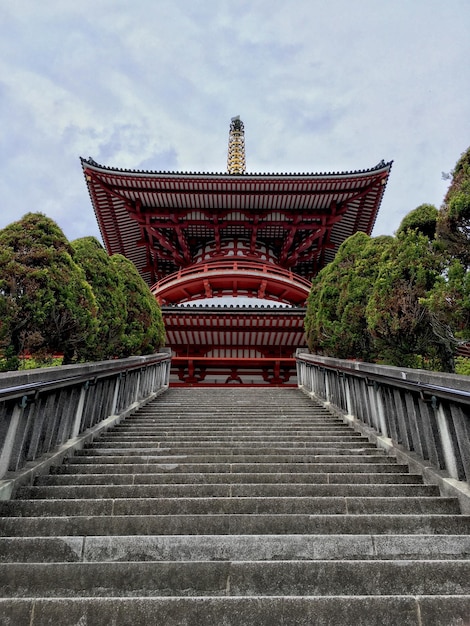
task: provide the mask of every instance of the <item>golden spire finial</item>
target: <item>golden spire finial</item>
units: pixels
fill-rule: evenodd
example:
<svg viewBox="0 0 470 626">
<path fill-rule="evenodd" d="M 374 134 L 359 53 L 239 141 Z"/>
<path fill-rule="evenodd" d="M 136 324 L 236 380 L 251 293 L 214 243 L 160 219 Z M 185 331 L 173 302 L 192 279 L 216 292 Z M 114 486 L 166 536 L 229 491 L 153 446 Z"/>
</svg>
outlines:
<svg viewBox="0 0 470 626">
<path fill-rule="evenodd" d="M 227 168 L 229 174 L 241 174 L 245 173 L 245 156 L 244 133 L 244 125 L 239 116 L 231 118 L 229 138 Z"/>
</svg>

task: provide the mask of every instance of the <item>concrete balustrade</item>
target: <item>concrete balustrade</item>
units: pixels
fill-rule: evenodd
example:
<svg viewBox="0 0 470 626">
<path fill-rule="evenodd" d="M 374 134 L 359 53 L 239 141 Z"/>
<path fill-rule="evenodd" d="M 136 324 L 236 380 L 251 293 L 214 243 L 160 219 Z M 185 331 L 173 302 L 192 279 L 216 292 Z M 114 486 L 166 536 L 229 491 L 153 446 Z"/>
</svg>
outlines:
<svg viewBox="0 0 470 626">
<path fill-rule="evenodd" d="M 298 383 L 302 390 L 330 405 L 333 410 L 341 413 L 346 421 L 362 423 L 365 428 L 376 433 L 378 444 L 393 454 L 404 450 L 410 453 L 409 460 L 421 459 L 425 468 L 430 466 L 452 481 L 465 481 L 460 487 L 466 494 L 466 500 L 470 494 L 470 377 L 385 366 L 312 355 L 299 350 L 297 354 Z"/>
<path fill-rule="evenodd" d="M 118 360 L 8 373 L 0 375 L 0 499 L 8 499 L 18 485 L 31 482 L 36 475 L 47 472 L 50 466 L 58 463 L 98 435 L 102 431 L 112 426 L 167 388 L 169 383 L 170 355 L 163 352 L 157 354 Z"/>
</svg>

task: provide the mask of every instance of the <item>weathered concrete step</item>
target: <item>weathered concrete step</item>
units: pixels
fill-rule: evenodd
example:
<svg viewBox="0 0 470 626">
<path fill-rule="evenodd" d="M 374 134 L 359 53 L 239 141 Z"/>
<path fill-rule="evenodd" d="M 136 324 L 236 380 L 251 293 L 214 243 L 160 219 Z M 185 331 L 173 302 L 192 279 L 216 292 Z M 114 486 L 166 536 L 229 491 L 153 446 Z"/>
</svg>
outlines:
<svg viewBox="0 0 470 626">
<path fill-rule="evenodd" d="M 375 454 L 329 454 L 325 453 L 305 454 L 282 453 L 260 455 L 254 454 L 199 454 L 170 454 L 162 450 L 162 454 L 141 454 L 137 451 L 133 454 L 123 450 L 122 454 L 110 453 L 104 451 L 94 450 L 92 455 L 85 450 L 79 450 L 68 462 L 72 464 L 90 463 L 94 464 L 107 463 L 117 464 L 122 463 L 163 463 L 210 464 L 231 463 L 244 464 L 248 463 L 255 464 L 299 464 L 303 463 L 310 464 L 325 463 L 370 464 L 381 463 L 392 465 L 397 462 L 394 457 L 386 457 L 384 453 L 379 451 Z"/>
<path fill-rule="evenodd" d="M 354 624 L 358 626 L 439 626 L 464 625 L 470 612 L 470 596 L 351 596 L 312 597 L 303 595 L 299 596 L 243 597 L 203 597 L 114 598 L 14 599 L 0 600 L 0 613 L 5 616 L 5 624 L 13 625 L 44 626 L 57 623 L 62 626 L 118 624 L 124 626 L 178 626 L 184 624 L 194 626 L 220 625 L 229 626 L 272 626 L 279 623 L 288 626 L 312 625 L 323 626 Z"/>
<path fill-rule="evenodd" d="M 272 405 L 261 412 L 241 409 L 235 412 L 229 412 L 228 409 L 196 411 L 188 407 L 183 407 L 178 411 L 164 410 L 157 406 L 147 411 L 141 409 L 128 418 L 132 422 L 136 421 L 155 420 L 165 423 L 182 422 L 204 422 L 217 421 L 223 424 L 247 424 L 251 421 L 255 424 L 264 425 L 271 423 L 282 423 L 286 424 L 290 422 L 301 424 L 318 423 L 334 423 L 341 424 L 342 420 L 328 411 L 312 411 L 307 408 L 300 411 L 285 409 L 276 410 Z"/>
<path fill-rule="evenodd" d="M 413 514 L 458 514 L 460 510 L 457 499 L 437 497 L 409 497 L 251 497 L 209 497 L 191 498 L 187 497 L 173 498 L 124 498 L 37 500 L 13 500 L 0 502 L 0 516 L 62 516 L 85 515 L 93 516 L 134 515 L 152 515 L 253 514 L 261 515 L 268 514 L 305 514 L 316 515 L 327 514 L 336 515 L 379 514 L 383 515 L 396 514 L 408 515 Z"/>
<path fill-rule="evenodd" d="M 141 535 L 137 536 L 59 537 L 10 537 L 0 538 L 0 562 L 33 563 L 136 561 L 223 561 L 231 560 L 244 561 L 315 560 L 375 560 L 379 559 L 396 560 L 450 560 L 470 559 L 470 537 L 459 535 L 292 535 L 197 535 L 155 536 Z"/>
<path fill-rule="evenodd" d="M 62 473 L 43 476 L 38 476 L 35 481 L 35 486 L 98 485 L 172 484 L 212 484 L 216 483 L 229 484 L 258 484 L 262 483 L 271 484 L 294 484 L 298 483 L 309 484 L 370 484 L 375 485 L 396 484 L 423 485 L 422 475 L 412 474 L 372 473 L 364 474 L 356 473 L 338 474 L 316 473 L 258 473 L 254 474 L 232 473 L 202 473 L 180 474 L 157 473 L 137 474 L 114 474 L 110 473 L 96 474 L 66 474 Z"/>
<path fill-rule="evenodd" d="M 268 440 L 264 439 L 254 440 L 241 440 L 236 437 L 228 437 L 224 440 L 209 440 L 201 439 L 197 441 L 189 441 L 185 439 L 171 439 L 160 437 L 133 438 L 127 437 L 116 437 L 104 439 L 100 438 L 86 445 L 87 450 L 99 448 L 147 448 L 158 447 L 183 448 L 187 451 L 193 449 L 199 452 L 201 448 L 209 450 L 224 450 L 228 449 L 245 450 L 286 449 L 290 450 L 295 449 L 301 450 L 330 447 L 335 448 L 345 448 L 353 450 L 357 448 L 376 450 L 374 444 L 364 440 L 350 439 L 343 437 L 327 437 L 313 438 L 306 440 Z"/>
<path fill-rule="evenodd" d="M 291 484 L 285 483 L 229 484 L 222 483 L 216 484 L 198 484 L 156 485 L 143 484 L 121 485 L 77 485 L 71 486 L 25 487 L 18 491 L 15 499 L 76 499 L 83 498 L 88 499 L 111 498 L 137 498 L 220 497 L 381 497 L 436 497 L 440 496 L 438 487 L 430 485 L 405 485 L 401 484 L 389 485 L 380 484 L 374 485 L 348 484 L 323 484 L 319 485 L 304 483 Z"/>
<path fill-rule="evenodd" d="M 328 411 L 312 411 L 307 408 L 303 408 L 298 410 L 285 407 L 277 409 L 273 406 L 257 411 L 241 408 L 231 412 L 226 408 L 213 408 L 202 410 L 196 410 L 192 407 L 181 407 L 177 410 L 164 409 L 163 407 L 156 406 L 150 410 L 146 411 L 142 409 L 130 416 L 130 420 L 161 419 L 166 422 L 175 421 L 205 421 L 216 420 L 222 422 L 236 422 L 245 423 L 251 420 L 261 424 L 271 422 L 292 420 L 302 422 L 310 420 L 318 422 L 341 422 L 339 418 Z"/>
<path fill-rule="evenodd" d="M 248 429 L 238 432 L 231 429 L 194 429 L 190 428 L 172 429 L 166 427 L 162 429 L 144 426 L 137 428 L 124 426 L 109 431 L 103 435 L 103 440 L 126 439 L 134 440 L 147 439 L 161 440 L 166 439 L 172 441 L 204 441 L 208 442 L 227 441 L 251 441 L 255 443 L 262 441 L 271 442 L 294 441 L 334 441 L 338 440 L 353 441 L 368 441 L 366 437 L 362 436 L 359 432 L 348 429 L 316 428 L 301 433 L 294 428 L 278 432 L 274 429 L 264 430 L 260 429 L 255 431 Z"/>
<path fill-rule="evenodd" d="M 208 424 L 204 426 L 197 426 L 193 423 L 181 424 L 175 422 L 163 425 L 158 423 L 152 424 L 147 423 L 134 425 L 125 421 L 103 434 L 103 437 L 112 439 L 117 437 L 128 438 L 153 437 L 157 439 L 165 437 L 177 440 L 222 440 L 226 439 L 259 441 L 260 440 L 273 441 L 294 440 L 325 440 L 329 437 L 337 438 L 342 437 L 353 440 L 367 440 L 361 433 L 345 425 L 332 425 L 316 426 L 288 424 L 280 425 L 269 425 L 265 427 L 237 427 L 226 425 Z"/>
<path fill-rule="evenodd" d="M 193 387 L 185 395 L 173 388 L 166 392 L 161 404 L 167 408 L 176 407 L 184 405 L 194 406 L 194 399 L 198 400 L 197 408 L 204 406 L 201 400 L 204 400 L 206 408 L 208 407 L 207 400 L 207 393 L 210 393 L 211 399 L 210 406 L 227 406 L 233 410 L 237 407 L 250 406 L 256 407 L 276 405 L 283 406 L 290 406 L 289 402 L 296 406 L 308 405 L 309 398 L 303 395 L 295 388 L 291 389 L 283 388 L 280 390 L 273 387 L 269 388 L 269 393 L 263 393 L 262 388 L 253 388 L 247 387 L 234 389 L 234 393 L 220 393 L 217 388 L 207 388 L 198 390 L 198 387 Z M 153 399 L 147 406 L 159 404 L 158 400 Z M 310 401 L 310 406 L 323 408 L 321 404 L 313 405 Z"/>
<path fill-rule="evenodd" d="M 376 448 L 360 446 L 355 447 L 350 445 L 343 447 L 332 444 L 328 445 L 311 447 L 301 447 L 267 446 L 253 447 L 237 446 L 187 447 L 169 444 L 164 442 L 160 445 L 136 446 L 116 446 L 103 446 L 99 443 L 95 445 L 91 444 L 82 449 L 77 456 L 99 455 L 122 456 L 135 456 L 153 454 L 159 456 L 163 455 L 201 457 L 218 460 L 222 457 L 261 457 L 298 456 L 304 458 L 308 456 L 325 456 L 330 458 L 338 456 L 355 456 L 359 455 L 377 458 L 381 458 L 385 455 Z"/>
<path fill-rule="evenodd" d="M 176 458 L 169 462 L 160 461 L 155 457 L 143 462 L 126 463 L 124 458 L 121 462 L 103 462 L 104 457 L 100 459 L 101 463 L 94 463 L 83 457 L 77 463 L 78 457 L 73 457 L 65 465 L 51 468 L 52 473 L 114 473 L 166 473 L 170 472 L 181 473 L 270 473 L 343 473 L 396 473 L 403 474 L 408 470 L 408 466 L 403 464 L 392 464 L 385 457 L 381 463 L 327 463 L 323 462 L 313 463 L 187 463 L 182 463 L 180 459 Z"/>
<path fill-rule="evenodd" d="M 207 407 L 207 398 L 205 403 L 201 403 L 201 409 L 194 406 L 180 406 L 172 409 L 156 406 L 146 409 L 141 409 L 132 415 L 131 419 L 152 419 L 160 417 L 168 421 L 172 419 L 178 420 L 209 420 L 246 421 L 250 419 L 262 422 L 290 419 L 304 421 L 308 419 L 331 421 L 338 420 L 338 417 L 327 410 L 304 407 L 295 407 L 268 405 L 264 405 L 257 410 L 254 405 L 237 407 L 232 410 L 227 406 L 213 406 Z"/>
<path fill-rule="evenodd" d="M 264 427 L 271 423 L 286 425 L 290 422 L 301 425 L 318 424 L 341 424 L 342 422 L 340 418 L 327 411 L 321 412 L 312 412 L 307 409 L 300 411 L 294 411 L 287 409 L 277 411 L 271 407 L 262 412 L 245 411 L 229 412 L 225 409 L 221 410 L 193 411 L 190 407 L 183 408 L 179 411 L 163 411 L 157 407 L 150 412 L 138 411 L 128 418 L 132 422 L 156 421 L 166 424 L 194 423 L 195 427 L 199 424 L 212 422 L 229 425 L 246 425 L 250 423 Z"/>
<path fill-rule="evenodd" d="M 201 399 L 194 395 L 192 399 L 188 397 L 185 401 L 181 401 L 173 403 L 166 403 L 152 402 L 142 409 L 143 413 L 160 408 L 164 408 L 166 412 L 177 411 L 181 410 L 199 412 L 204 412 L 217 411 L 229 413 L 252 413 L 268 412 L 278 413 L 284 411 L 310 411 L 314 413 L 320 413 L 325 411 L 325 407 L 321 404 L 309 402 L 308 398 L 302 398 L 302 394 L 297 391 L 298 398 L 292 397 L 289 398 L 281 395 L 276 398 L 270 398 L 264 401 L 261 395 L 253 398 L 247 398 L 242 402 L 229 398 L 218 398 L 209 390 L 210 397 L 210 402 L 207 401 L 207 395 Z"/>
<path fill-rule="evenodd" d="M 357 444 L 363 443 L 372 446 L 375 445 L 368 442 L 367 437 L 350 437 L 348 432 L 344 434 L 335 434 L 285 435 L 281 437 L 272 434 L 260 435 L 245 435 L 231 434 L 219 435 L 209 434 L 203 437 L 199 435 L 193 437 L 183 433 L 179 435 L 167 434 L 167 432 L 158 433 L 153 430 L 147 434 L 141 435 L 132 429 L 128 434 L 111 431 L 95 440 L 95 443 L 112 444 L 117 441 L 121 443 L 128 442 L 140 443 L 138 442 L 166 441 L 188 446 L 211 445 L 223 445 L 237 443 L 248 445 L 257 446 L 261 443 L 291 445 L 301 445 L 306 446 L 309 442 L 330 443 L 341 441 Z"/>
<path fill-rule="evenodd" d="M 166 408 L 155 406 L 140 410 L 133 415 L 134 418 L 152 418 L 160 416 L 167 420 L 171 418 L 180 419 L 207 420 L 211 419 L 226 420 L 245 420 L 252 419 L 260 422 L 267 421 L 292 419 L 303 420 L 310 418 L 314 420 L 337 420 L 338 416 L 321 407 L 317 408 L 313 404 L 309 407 L 296 407 L 270 405 L 266 404 L 256 408 L 255 404 L 247 405 L 231 408 L 226 405 L 208 406 L 206 398 L 205 402 L 201 402 L 198 408 L 194 403 L 192 406 L 182 405 L 178 407 Z"/>
<path fill-rule="evenodd" d="M 60 563 L 4 563 L 0 571 L 0 594 L 12 597 L 125 596 L 198 595 L 240 596 L 245 595 L 372 595 L 460 595 L 470 595 L 470 560 L 386 561 L 358 560 L 320 561 L 181 561 Z"/>
<path fill-rule="evenodd" d="M 249 406 L 251 405 L 255 407 L 276 405 L 283 406 L 290 406 L 290 402 L 296 406 L 309 405 L 309 398 L 299 393 L 298 389 L 291 389 L 283 388 L 280 390 L 273 387 L 269 388 L 268 393 L 261 388 L 254 388 L 246 387 L 237 389 L 233 388 L 234 393 L 220 393 L 222 390 L 215 388 L 200 390 L 196 387 L 194 387 L 181 394 L 181 390 L 171 389 L 167 392 L 162 400 L 162 405 L 169 408 L 186 404 L 194 406 L 194 400 L 205 400 L 207 405 L 207 392 L 211 395 L 211 405 L 229 406 L 233 409 L 237 406 Z M 160 403 L 158 400 L 152 400 L 146 407 Z M 310 406 L 323 408 L 321 404 L 313 405 L 310 401 Z M 203 405 L 199 401 L 197 406 Z"/>
<path fill-rule="evenodd" d="M 180 428 L 186 425 L 195 428 L 204 428 L 212 424 L 219 429 L 226 427 L 244 430 L 252 426 L 256 429 L 267 430 L 271 425 L 275 428 L 286 429 L 292 424 L 301 429 L 322 428 L 345 428 L 349 426 L 338 416 L 334 415 L 328 411 L 320 415 L 305 411 L 297 413 L 289 413 L 277 414 L 273 412 L 267 416 L 258 416 L 243 412 L 237 415 L 218 414 L 214 413 L 196 416 L 187 411 L 179 415 L 156 410 L 146 415 L 139 411 L 128 417 L 122 425 L 131 424 L 146 426 L 147 425 L 170 428 L 174 426 Z"/>
<path fill-rule="evenodd" d="M 303 422 L 290 422 L 290 420 L 263 425 L 255 424 L 250 425 L 250 419 L 244 424 L 226 424 L 209 420 L 203 424 L 198 424 L 193 421 L 184 422 L 173 420 L 167 422 L 158 420 L 134 423 L 128 420 L 114 427 L 113 432 L 146 432 L 166 432 L 196 434 L 204 433 L 209 435 L 218 433 L 222 434 L 229 433 L 249 434 L 264 435 L 274 434 L 278 435 L 298 433 L 312 434 L 319 433 L 348 433 L 352 436 L 361 437 L 360 433 L 353 430 L 340 422 L 323 422 L 319 424 L 312 423 L 309 419 Z"/>
<path fill-rule="evenodd" d="M 233 394 L 222 394 L 215 388 L 200 390 L 196 387 L 192 387 L 187 394 L 183 394 L 173 388 L 166 392 L 161 404 L 169 409 L 185 405 L 201 408 L 213 406 L 228 406 L 232 411 L 239 407 L 244 407 L 283 406 L 290 407 L 290 402 L 295 406 L 309 406 L 309 398 L 305 396 L 296 388 L 288 389 L 284 387 L 280 390 L 273 387 L 269 389 L 269 393 L 263 393 L 262 388 L 253 388 L 247 387 L 235 389 Z M 147 407 L 160 403 L 157 398 L 148 403 Z M 314 404 L 310 403 L 310 407 L 324 409 L 321 404 Z M 211 397 L 211 403 L 207 404 L 207 392 Z M 197 405 L 193 404 L 195 399 L 198 401 Z"/>
<path fill-rule="evenodd" d="M 458 515 L 402 515 L 398 514 L 346 515 L 295 515 L 269 514 L 261 515 L 243 514 L 165 515 L 153 514 L 149 515 L 91 516 L 82 514 L 78 516 L 42 517 L 8 517 L 0 518 L 0 537 L 37 536 L 56 537 L 60 536 L 149 535 L 263 535 L 269 534 L 376 535 L 421 535 L 425 534 L 458 535 L 468 535 L 470 516 Z"/>
</svg>

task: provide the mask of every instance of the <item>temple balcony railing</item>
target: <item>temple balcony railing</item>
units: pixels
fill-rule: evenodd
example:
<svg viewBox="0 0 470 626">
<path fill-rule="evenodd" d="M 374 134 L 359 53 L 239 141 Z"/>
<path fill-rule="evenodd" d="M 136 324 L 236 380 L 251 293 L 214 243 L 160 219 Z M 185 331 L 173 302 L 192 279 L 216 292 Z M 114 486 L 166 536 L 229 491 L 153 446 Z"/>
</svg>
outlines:
<svg viewBox="0 0 470 626">
<path fill-rule="evenodd" d="M 470 377 L 419 370 L 385 366 L 313 355 L 299 349 L 296 358 L 299 387 L 306 393 L 319 400 L 353 426 L 364 433 L 380 447 L 408 464 L 411 469 L 423 474 L 425 480 L 439 484 L 441 490 L 463 498 L 466 508 L 470 501 Z"/>
<path fill-rule="evenodd" d="M 19 485 L 31 483 L 36 475 L 46 473 L 52 465 L 58 465 L 74 451 L 81 448 L 103 431 L 111 427 L 165 390 L 169 386 L 170 364 L 170 353 L 162 352 L 153 355 L 108 361 L 0 374 L 0 499 L 8 499 Z"/>
<path fill-rule="evenodd" d="M 247 260 L 240 257 L 229 257 L 224 260 L 216 260 L 209 262 L 199 262 L 189 267 L 183 268 L 178 271 L 163 278 L 152 286 L 151 290 L 160 304 L 165 305 L 176 304 L 206 297 L 214 297 L 226 295 L 239 295 L 263 298 L 304 307 L 311 285 L 310 281 L 290 270 L 268 262 Z"/>
</svg>

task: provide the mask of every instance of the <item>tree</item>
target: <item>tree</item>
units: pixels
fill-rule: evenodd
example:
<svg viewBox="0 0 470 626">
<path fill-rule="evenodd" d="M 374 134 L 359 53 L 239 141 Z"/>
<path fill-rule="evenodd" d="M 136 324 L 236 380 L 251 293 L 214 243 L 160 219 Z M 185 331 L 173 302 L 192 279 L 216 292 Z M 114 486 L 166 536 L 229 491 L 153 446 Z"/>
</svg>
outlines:
<svg viewBox="0 0 470 626">
<path fill-rule="evenodd" d="M 403 219 L 397 231 L 397 235 L 413 230 L 421 233 L 427 237 L 430 241 L 434 240 L 436 233 L 438 214 L 437 208 L 431 204 L 423 204 L 407 214 Z"/>
<path fill-rule="evenodd" d="M 363 233 L 357 233 L 343 243 L 333 261 L 313 280 L 307 308 L 305 327 L 310 350 L 339 358 L 353 358 L 386 363 L 404 367 L 423 367 L 452 371 L 455 341 L 447 319 L 437 314 L 437 307 L 432 308 L 429 297 L 435 287 L 442 279 L 443 263 L 442 256 L 437 254 L 428 236 L 415 228 L 401 228 L 396 238 L 384 237 L 371 238 Z"/>
<path fill-rule="evenodd" d="M 124 337 L 124 328 L 126 321 L 126 300 L 123 284 L 116 266 L 112 261 L 97 239 L 93 237 L 86 237 L 72 241 L 73 255 L 74 261 L 83 269 L 85 276 L 93 291 L 96 301 L 98 327 L 94 344 L 90 345 L 85 357 L 89 360 L 101 360 L 111 358 L 120 352 Z"/>
<path fill-rule="evenodd" d="M 371 360 L 375 357 L 375 347 L 368 331 L 365 310 L 378 273 L 381 259 L 394 240 L 390 237 L 380 237 L 372 239 L 364 233 L 358 232 L 341 245 L 334 260 L 319 273 L 312 283 L 312 288 L 308 301 L 305 325 L 308 345 L 311 350 L 340 358 L 352 358 Z"/>
<path fill-rule="evenodd" d="M 119 355 L 124 357 L 155 352 L 163 345 L 165 337 L 164 325 L 160 308 L 155 298 L 131 261 L 119 254 L 114 254 L 111 259 L 122 282 L 126 301 L 126 315 L 123 339 Z"/>
<path fill-rule="evenodd" d="M 452 180 L 439 212 L 437 227 L 436 249 L 445 257 L 445 270 L 429 296 L 428 305 L 435 315 L 441 320 L 450 325 L 457 340 L 470 341 L 470 147 L 459 159 L 451 175 Z"/>
<path fill-rule="evenodd" d="M 435 252 L 427 237 L 415 230 L 401 232 L 395 239 L 387 257 L 382 259 L 378 274 L 366 308 L 367 327 L 374 340 L 378 352 L 387 363 L 404 367 L 427 367 L 449 371 L 453 371 L 453 357 L 454 343 L 452 334 L 449 326 L 432 313 L 427 305 L 426 298 L 439 279 L 442 271 L 442 259 Z"/>
<path fill-rule="evenodd" d="M 470 268 L 470 147 L 459 159 L 452 173 L 452 180 L 439 213 L 437 225 L 437 236 L 440 247 L 450 256 L 459 260 L 467 272 Z"/>
<path fill-rule="evenodd" d="M 450 260 L 445 270 L 435 283 L 426 300 L 426 304 L 441 323 L 449 325 L 457 341 L 470 341 L 470 271 L 466 270 L 462 263 L 459 259 L 455 258 Z"/>
<path fill-rule="evenodd" d="M 2 321 L 3 350 L 10 358 L 10 367 L 22 352 L 27 351 L 40 358 L 46 358 L 59 352 L 64 354 L 64 364 L 80 359 L 94 338 L 96 327 L 96 312 L 95 299 L 82 271 L 73 261 L 71 247 L 58 225 L 41 213 L 29 213 L 20 220 L 4 228 L 0 233 L 0 294 L 2 301 L 1 309 L 7 317 Z"/>
</svg>

